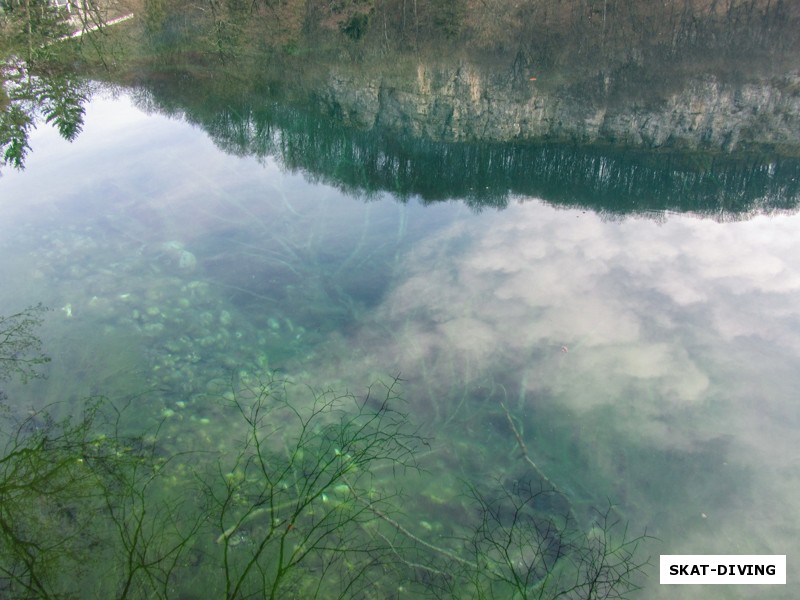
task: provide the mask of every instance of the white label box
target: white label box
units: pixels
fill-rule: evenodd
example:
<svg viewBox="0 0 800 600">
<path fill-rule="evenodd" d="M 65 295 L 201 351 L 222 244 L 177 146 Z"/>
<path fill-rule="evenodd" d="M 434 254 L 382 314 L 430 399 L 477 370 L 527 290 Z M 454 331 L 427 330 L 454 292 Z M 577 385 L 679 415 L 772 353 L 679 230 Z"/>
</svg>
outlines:
<svg viewBox="0 0 800 600">
<path fill-rule="evenodd" d="M 727 585 L 758 584 L 786 584 L 786 555 L 660 555 L 660 584 L 704 584 Z"/>
</svg>

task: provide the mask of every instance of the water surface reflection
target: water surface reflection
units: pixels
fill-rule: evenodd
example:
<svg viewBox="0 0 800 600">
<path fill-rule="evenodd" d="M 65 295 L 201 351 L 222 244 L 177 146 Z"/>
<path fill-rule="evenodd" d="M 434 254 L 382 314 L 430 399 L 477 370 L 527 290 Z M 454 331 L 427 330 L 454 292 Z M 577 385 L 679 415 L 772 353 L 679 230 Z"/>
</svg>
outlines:
<svg viewBox="0 0 800 600">
<path fill-rule="evenodd" d="M 441 505 L 458 497 L 460 480 L 485 481 L 515 476 L 517 447 L 499 404 L 510 408 L 538 464 L 568 495 L 582 519 L 610 498 L 635 529 L 645 528 L 662 540 L 653 554 L 796 554 L 798 479 L 796 456 L 798 361 L 800 350 L 800 216 L 759 216 L 733 223 L 669 213 L 611 219 L 588 210 L 555 208 L 544 199 L 519 195 L 503 210 L 476 212 L 457 201 L 428 206 L 377 193 L 367 201 L 282 170 L 274 163 L 220 153 L 202 132 L 183 123 L 130 110 L 125 98 L 91 103 L 82 136 L 68 149 L 50 133 L 37 134 L 27 173 L 9 173 L 0 182 L 1 279 L 16 283 L 0 289 L 0 314 L 40 300 L 53 308 L 44 333 L 54 364 L 49 379 L 12 392 L 26 402 L 43 402 L 101 392 L 114 396 L 155 389 L 141 405 L 142 420 L 165 418 L 176 430 L 175 445 L 224 444 L 231 434 L 207 400 L 234 373 L 277 367 L 303 383 L 359 390 L 376 377 L 401 373 L 413 417 L 434 437 L 437 451 L 430 480 L 419 483 L 419 505 L 409 513 L 434 528 L 447 517 Z M 657 586 L 653 570 L 647 597 L 670 594 Z M 717 597 L 750 597 L 738 587 Z M 422 514 L 438 502 L 440 514 Z M 783 589 L 767 597 L 789 597 Z"/>
</svg>

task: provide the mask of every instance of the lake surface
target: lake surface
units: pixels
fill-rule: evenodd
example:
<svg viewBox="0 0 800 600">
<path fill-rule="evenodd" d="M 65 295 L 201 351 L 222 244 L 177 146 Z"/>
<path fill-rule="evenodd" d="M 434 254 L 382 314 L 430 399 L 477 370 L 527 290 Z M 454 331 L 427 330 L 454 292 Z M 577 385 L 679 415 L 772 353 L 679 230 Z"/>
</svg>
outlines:
<svg viewBox="0 0 800 600">
<path fill-rule="evenodd" d="M 581 521 L 611 501 L 632 530 L 659 538 L 645 545 L 656 566 L 659 554 L 788 554 L 788 586 L 713 586 L 689 590 L 697 598 L 792 598 L 798 586 L 793 559 L 800 551 L 800 404 L 800 214 L 747 214 L 727 223 L 701 215 L 660 212 L 613 216 L 579 208 L 557 208 L 546 198 L 515 195 L 504 209 L 474 210 L 458 198 L 433 204 L 380 192 L 354 196 L 265 158 L 231 156 L 218 149 L 203 131 L 179 119 L 143 113 L 125 94 L 91 100 L 83 134 L 70 145 L 47 127 L 36 130 L 25 172 L 3 172 L 0 188 L 0 315 L 40 302 L 51 308 L 40 334 L 52 359 L 46 380 L 8 389 L 13 402 L 34 406 L 100 394 L 118 398 L 147 392 L 135 409 L 143 424 L 162 419 L 176 451 L 222 447 L 232 439 L 231 427 L 207 399 L 235 376 L 277 369 L 299 384 L 363 392 L 371 382 L 399 374 L 412 419 L 430 436 L 434 454 L 423 477 L 407 482 L 409 523 L 434 541 L 448 532 L 449 502 L 459 502 L 464 482 L 479 483 L 512 477 L 524 466 L 501 405 L 508 407 L 537 465 L 567 495 Z M 676 590 L 660 586 L 653 566 L 642 598 L 675 598 Z"/>
</svg>

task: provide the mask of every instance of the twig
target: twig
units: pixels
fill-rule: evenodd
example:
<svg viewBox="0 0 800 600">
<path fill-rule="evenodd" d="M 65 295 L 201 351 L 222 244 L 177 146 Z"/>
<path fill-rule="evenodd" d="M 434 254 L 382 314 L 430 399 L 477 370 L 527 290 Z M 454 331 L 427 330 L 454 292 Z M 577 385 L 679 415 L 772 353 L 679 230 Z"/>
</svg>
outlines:
<svg viewBox="0 0 800 600">
<path fill-rule="evenodd" d="M 409 561 L 402 557 L 402 556 L 395 548 L 391 541 L 383 534 L 379 532 L 374 532 L 387 544 L 398 560 L 410 568 L 418 570 L 423 570 L 444 578 L 450 578 L 452 575 L 426 565 Z"/>
<path fill-rule="evenodd" d="M 567 501 L 569 508 L 569 515 L 577 525 L 578 522 L 574 510 L 568 496 L 541 470 L 531 458 L 527 447 L 509 411 L 503 402 L 499 402 L 504 412 L 510 427 L 514 435 L 522 453 L 523 458 L 538 476 L 538 477 L 549 485 L 553 491 L 562 496 Z"/>
<path fill-rule="evenodd" d="M 369 510 L 376 516 L 390 525 L 403 535 L 415 542 L 439 554 L 475 570 L 480 570 L 477 564 L 460 557 L 450 551 L 432 544 L 420 538 L 411 532 L 402 525 L 384 513 L 367 500 L 361 498 L 356 492 L 355 488 L 345 479 L 344 479 L 355 499 Z"/>
</svg>

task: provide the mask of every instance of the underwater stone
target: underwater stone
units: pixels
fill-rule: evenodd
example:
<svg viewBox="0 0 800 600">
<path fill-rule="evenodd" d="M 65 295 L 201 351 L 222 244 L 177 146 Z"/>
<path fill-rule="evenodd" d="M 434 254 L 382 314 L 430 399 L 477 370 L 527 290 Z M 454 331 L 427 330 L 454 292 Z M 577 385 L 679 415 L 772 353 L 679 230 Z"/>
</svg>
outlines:
<svg viewBox="0 0 800 600">
<path fill-rule="evenodd" d="M 164 328 L 165 328 L 164 324 L 160 323 L 149 323 L 144 326 L 144 331 L 148 333 L 155 334 L 163 332 Z"/>
<path fill-rule="evenodd" d="M 349 496 L 351 492 L 351 488 L 345 484 L 339 484 L 334 487 L 334 493 L 341 498 L 345 498 Z"/>
<path fill-rule="evenodd" d="M 206 295 L 208 293 L 209 287 L 207 283 L 202 281 L 195 280 L 186 285 L 187 288 L 193 297 Z"/>
<path fill-rule="evenodd" d="M 192 271 L 195 269 L 197 262 L 196 257 L 190 252 L 183 249 L 180 253 L 178 261 L 178 267 L 182 270 L 188 271 Z"/>
<path fill-rule="evenodd" d="M 206 383 L 206 388 L 209 393 L 214 394 L 218 394 L 222 393 L 230 387 L 230 381 L 220 378 L 213 378 Z"/>
<path fill-rule="evenodd" d="M 97 318 L 104 319 L 111 319 L 115 317 L 117 313 L 116 309 L 108 299 L 94 296 L 88 304 L 89 308 L 93 311 Z"/>
<path fill-rule="evenodd" d="M 210 396 L 204 392 L 199 392 L 191 395 L 190 400 L 188 404 L 196 405 L 197 404 L 201 404 L 209 400 Z"/>
</svg>

